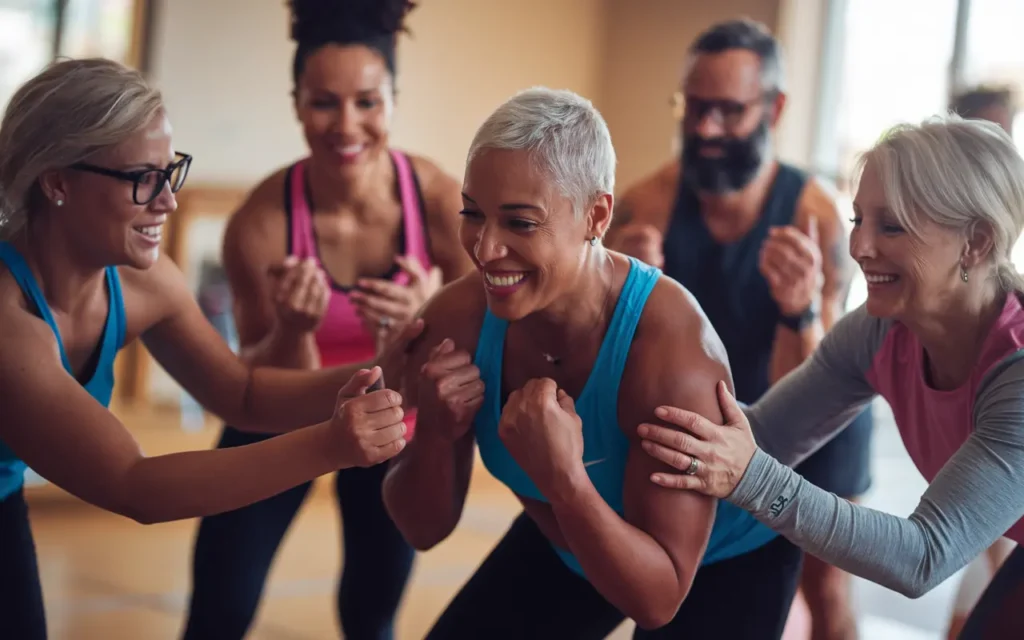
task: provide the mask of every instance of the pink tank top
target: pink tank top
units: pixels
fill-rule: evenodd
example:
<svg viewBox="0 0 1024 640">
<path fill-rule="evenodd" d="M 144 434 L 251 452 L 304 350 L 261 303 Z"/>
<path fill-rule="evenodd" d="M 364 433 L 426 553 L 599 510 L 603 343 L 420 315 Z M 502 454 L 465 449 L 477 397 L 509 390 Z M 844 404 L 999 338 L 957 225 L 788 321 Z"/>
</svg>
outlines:
<svg viewBox="0 0 1024 640">
<path fill-rule="evenodd" d="M 315 336 L 323 367 L 327 367 L 371 360 L 375 355 L 375 336 L 363 326 L 346 288 L 331 282 L 332 291 L 325 317 Z M 392 150 L 390 154 L 395 167 L 402 210 L 402 236 L 404 240 L 404 255 L 418 260 L 425 270 L 429 270 L 432 265 L 429 253 L 423 214 L 420 204 L 420 195 L 409 160 L 403 153 Z M 307 196 L 305 172 L 308 160 L 302 160 L 294 164 L 290 173 L 288 211 L 290 220 L 289 233 L 289 253 L 299 258 L 313 257 L 322 268 L 312 218 L 313 214 Z M 395 266 L 389 273 L 381 276 L 400 284 L 408 284 L 408 276 Z M 415 415 L 412 411 L 405 419 L 411 437 L 415 422 Z"/>
</svg>

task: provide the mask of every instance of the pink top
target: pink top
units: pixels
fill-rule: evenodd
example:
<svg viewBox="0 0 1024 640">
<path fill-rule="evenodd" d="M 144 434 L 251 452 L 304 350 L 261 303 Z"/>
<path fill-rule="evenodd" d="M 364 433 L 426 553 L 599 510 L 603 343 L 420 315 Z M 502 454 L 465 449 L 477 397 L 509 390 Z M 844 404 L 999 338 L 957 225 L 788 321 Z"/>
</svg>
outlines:
<svg viewBox="0 0 1024 640">
<path fill-rule="evenodd" d="M 372 360 L 376 354 L 375 336 L 364 327 L 348 294 L 349 289 L 332 281 L 330 298 L 324 319 L 315 336 L 323 367 L 327 367 Z M 394 149 L 390 153 L 396 170 L 397 184 L 403 212 L 402 232 L 405 256 L 416 258 L 426 270 L 432 267 L 419 189 L 408 157 Z M 296 163 L 290 171 L 287 207 L 289 219 L 289 254 L 301 258 L 313 257 L 322 269 L 306 181 L 307 159 Z M 408 276 L 395 265 L 388 273 L 380 276 L 401 284 L 408 284 Z M 413 412 L 406 419 L 411 434 L 415 420 Z"/>
</svg>

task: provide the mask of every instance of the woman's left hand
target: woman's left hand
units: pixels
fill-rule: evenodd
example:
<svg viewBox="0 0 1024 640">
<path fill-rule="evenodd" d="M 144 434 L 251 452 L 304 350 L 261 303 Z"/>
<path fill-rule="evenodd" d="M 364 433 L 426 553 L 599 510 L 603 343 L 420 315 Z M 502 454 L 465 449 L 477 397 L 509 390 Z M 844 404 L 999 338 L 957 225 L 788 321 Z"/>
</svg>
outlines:
<svg viewBox="0 0 1024 640">
<path fill-rule="evenodd" d="M 696 491 L 723 499 L 731 494 L 742 478 L 757 448 L 748 421 L 723 381 L 717 384 L 718 400 L 725 424 L 718 425 L 695 413 L 672 407 L 659 407 L 655 413 L 662 421 L 682 427 L 685 431 L 645 423 L 638 427 L 643 449 L 651 456 L 683 472 L 682 474 L 655 473 L 650 480 L 664 487 Z"/>
<path fill-rule="evenodd" d="M 415 257 L 396 256 L 395 260 L 409 278 L 409 282 L 405 285 L 381 278 L 365 278 L 358 281 L 359 290 L 353 290 L 349 296 L 357 308 L 357 313 L 362 319 L 367 329 L 378 336 L 378 342 L 387 342 L 388 335 L 398 331 L 414 317 L 429 298 L 435 294 L 442 286 L 442 274 L 438 267 L 432 267 L 430 271 L 425 270 Z"/>
<path fill-rule="evenodd" d="M 512 456 L 541 492 L 550 499 L 560 494 L 583 468 L 583 451 L 582 421 L 575 411 L 573 399 L 551 379 L 531 379 L 521 390 L 515 391 L 510 395 L 501 415 L 498 430 L 499 436 Z"/>
</svg>

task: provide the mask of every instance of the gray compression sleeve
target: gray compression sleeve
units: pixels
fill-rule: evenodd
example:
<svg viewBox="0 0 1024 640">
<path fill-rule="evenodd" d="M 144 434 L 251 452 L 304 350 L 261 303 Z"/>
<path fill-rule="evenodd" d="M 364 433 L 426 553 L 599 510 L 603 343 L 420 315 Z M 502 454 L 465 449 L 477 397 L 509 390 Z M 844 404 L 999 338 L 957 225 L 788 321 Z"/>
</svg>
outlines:
<svg viewBox="0 0 1024 640">
<path fill-rule="evenodd" d="M 877 346 L 879 323 L 854 314 L 837 324 L 816 355 L 747 410 L 761 445 L 729 501 L 751 512 L 760 521 L 824 561 L 911 597 L 919 597 L 956 572 L 999 538 L 1024 515 L 1024 357 L 1021 351 L 1006 359 L 981 382 L 973 413 L 975 427 L 968 439 L 939 472 L 908 519 L 853 504 L 811 484 L 774 457 L 790 462 L 800 459 L 838 430 L 849 410 L 867 392 L 864 377 L 855 375 L 865 356 L 865 345 Z M 843 392 L 835 385 L 853 385 Z"/>
</svg>

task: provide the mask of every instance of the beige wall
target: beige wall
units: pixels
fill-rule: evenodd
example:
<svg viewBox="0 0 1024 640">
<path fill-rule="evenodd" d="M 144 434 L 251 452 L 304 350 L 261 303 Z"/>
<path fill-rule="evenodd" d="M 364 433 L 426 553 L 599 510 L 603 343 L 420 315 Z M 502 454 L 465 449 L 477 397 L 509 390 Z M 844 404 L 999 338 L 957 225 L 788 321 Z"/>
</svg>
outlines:
<svg viewBox="0 0 1024 640">
<path fill-rule="evenodd" d="M 818 38 L 807 27 L 816 21 L 814 9 L 826 0 L 575 0 L 424 0 L 410 16 L 412 35 L 403 37 L 399 51 L 399 102 L 392 136 L 396 145 L 431 156 L 453 174 L 461 175 L 465 152 L 476 127 L 494 107 L 516 91 L 538 84 L 571 89 L 591 98 L 607 118 L 620 156 L 620 186 L 659 165 L 670 153 L 674 132 L 667 101 L 677 85 L 685 48 L 700 30 L 719 20 L 744 14 L 764 22 L 801 50 L 801 56 L 789 51 L 792 89 L 808 89 L 818 68 L 805 48 L 818 45 Z M 303 154 L 305 148 L 291 108 L 289 71 L 293 46 L 288 37 L 288 15 L 283 0 L 163 0 L 158 8 L 152 70 L 154 81 L 164 90 L 175 122 L 178 145 L 195 155 L 194 181 L 250 184 L 269 171 Z M 783 153 L 800 161 L 809 145 L 807 119 L 814 103 L 806 90 L 803 107 L 791 97 L 792 126 L 784 130 Z"/>
</svg>

